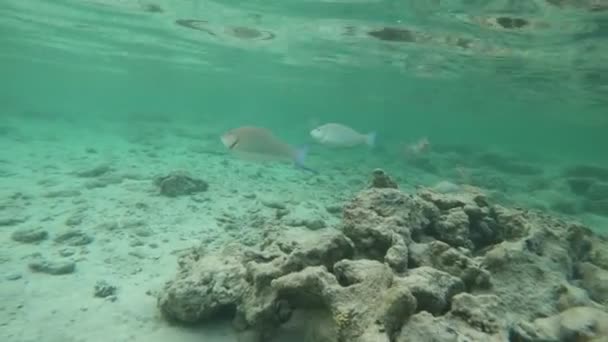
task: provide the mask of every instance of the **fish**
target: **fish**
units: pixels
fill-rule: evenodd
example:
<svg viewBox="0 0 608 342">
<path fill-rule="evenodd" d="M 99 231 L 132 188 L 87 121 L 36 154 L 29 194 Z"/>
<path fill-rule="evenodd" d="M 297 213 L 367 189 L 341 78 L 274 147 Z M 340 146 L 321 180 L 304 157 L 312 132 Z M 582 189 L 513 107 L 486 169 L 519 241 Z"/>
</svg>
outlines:
<svg viewBox="0 0 608 342">
<path fill-rule="evenodd" d="M 342 124 L 336 123 L 327 123 L 310 131 L 310 136 L 317 142 L 323 145 L 331 147 L 353 147 L 364 144 L 373 147 L 376 139 L 376 132 L 372 132 L 364 134 L 358 132 L 352 128 Z"/>
<path fill-rule="evenodd" d="M 406 146 L 404 151 L 406 157 L 416 157 L 421 155 L 429 151 L 431 147 L 431 145 L 429 141 L 425 136 L 415 143 Z"/>
<path fill-rule="evenodd" d="M 303 164 L 309 149 L 307 145 L 297 148 L 286 143 L 277 137 L 268 129 L 260 127 L 250 126 L 244 126 L 232 129 L 222 134 L 220 138 L 223 145 L 236 154 L 246 159 L 258 161 L 290 161 L 294 163 L 296 167 L 316 174 L 319 172 Z"/>
</svg>

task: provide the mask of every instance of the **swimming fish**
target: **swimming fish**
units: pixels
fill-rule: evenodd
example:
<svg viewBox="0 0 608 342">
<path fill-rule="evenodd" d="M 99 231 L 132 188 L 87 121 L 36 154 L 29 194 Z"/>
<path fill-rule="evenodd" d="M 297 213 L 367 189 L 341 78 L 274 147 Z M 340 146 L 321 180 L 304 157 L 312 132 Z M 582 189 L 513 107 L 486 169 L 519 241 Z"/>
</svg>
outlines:
<svg viewBox="0 0 608 342">
<path fill-rule="evenodd" d="M 431 147 L 429 140 L 425 137 L 424 137 L 415 143 L 406 146 L 404 151 L 406 157 L 416 157 L 421 155 L 429 151 Z"/>
<path fill-rule="evenodd" d="M 374 146 L 376 138 L 376 133 L 372 132 L 365 134 L 360 133 L 349 127 L 348 126 L 336 123 L 327 123 L 316 128 L 311 131 L 310 132 L 311 137 L 320 144 L 332 147 L 353 147 L 364 144 L 370 146 Z"/>
<path fill-rule="evenodd" d="M 308 150 L 307 146 L 295 148 L 279 139 L 269 130 L 265 128 L 249 126 L 244 126 L 227 131 L 220 137 L 223 145 L 238 155 L 247 159 L 259 161 L 270 160 L 290 161 L 300 168 L 314 173 L 318 173 L 317 171 L 305 166 L 304 162 Z"/>
</svg>

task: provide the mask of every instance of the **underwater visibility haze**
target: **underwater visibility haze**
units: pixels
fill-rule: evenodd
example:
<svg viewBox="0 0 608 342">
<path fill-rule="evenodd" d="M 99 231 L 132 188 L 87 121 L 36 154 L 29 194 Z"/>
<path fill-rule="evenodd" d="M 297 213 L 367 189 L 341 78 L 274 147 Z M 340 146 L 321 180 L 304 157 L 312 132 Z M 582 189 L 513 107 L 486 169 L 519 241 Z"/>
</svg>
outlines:
<svg viewBox="0 0 608 342">
<path fill-rule="evenodd" d="M 0 267 L 0 328 L 2 341 L 307 341 L 334 342 L 480 341 L 605 341 L 608 337 L 608 73 L 608 2 L 603 0 L 403 0 L 216 0 L 5 0 L 0 3 Z"/>
</svg>

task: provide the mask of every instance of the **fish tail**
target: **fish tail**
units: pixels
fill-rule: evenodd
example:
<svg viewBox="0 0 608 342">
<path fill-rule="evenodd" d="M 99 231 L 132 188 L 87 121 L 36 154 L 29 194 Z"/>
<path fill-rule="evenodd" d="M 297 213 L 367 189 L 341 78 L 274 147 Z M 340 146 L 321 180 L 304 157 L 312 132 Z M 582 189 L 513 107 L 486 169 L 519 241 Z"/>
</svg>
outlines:
<svg viewBox="0 0 608 342">
<path fill-rule="evenodd" d="M 295 155 L 295 160 L 294 160 L 296 167 L 313 173 L 318 174 L 319 172 L 306 166 L 304 163 L 305 160 L 309 149 L 308 145 L 304 145 L 296 150 Z"/>
<path fill-rule="evenodd" d="M 376 139 L 377 135 L 376 131 L 368 133 L 365 137 L 366 139 L 366 144 L 371 147 L 373 147 L 375 144 Z"/>
</svg>

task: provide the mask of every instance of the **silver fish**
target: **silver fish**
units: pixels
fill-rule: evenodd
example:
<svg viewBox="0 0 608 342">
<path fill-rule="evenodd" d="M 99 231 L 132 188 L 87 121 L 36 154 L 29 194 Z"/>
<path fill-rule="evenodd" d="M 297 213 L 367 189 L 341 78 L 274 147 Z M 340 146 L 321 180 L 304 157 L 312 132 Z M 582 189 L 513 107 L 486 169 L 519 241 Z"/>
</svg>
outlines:
<svg viewBox="0 0 608 342">
<path fill-rule="evenodd" d="M 360 133 L 345 125 L 336 123 L 328 123 L 315 128 L 310 133 L 311 137 L 320 144 L 332 147 L 353 147 L 364 144 L 370 146 L 374 146 L 376 137 L 376 133 L 372 132 L 365 134 Z"/>
</svg>

